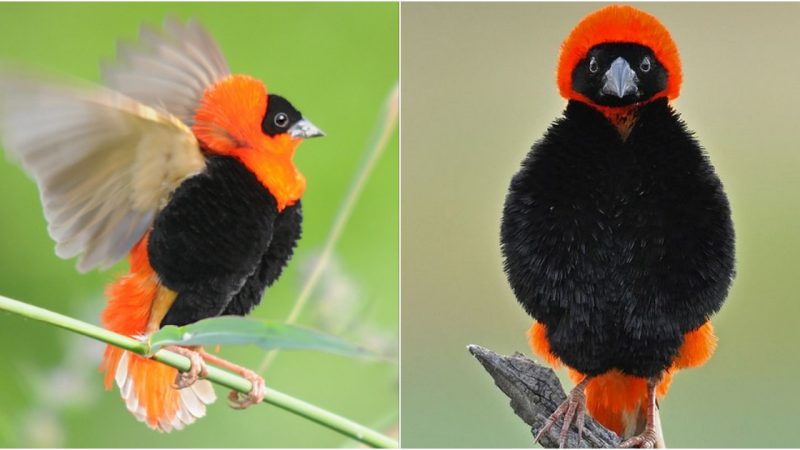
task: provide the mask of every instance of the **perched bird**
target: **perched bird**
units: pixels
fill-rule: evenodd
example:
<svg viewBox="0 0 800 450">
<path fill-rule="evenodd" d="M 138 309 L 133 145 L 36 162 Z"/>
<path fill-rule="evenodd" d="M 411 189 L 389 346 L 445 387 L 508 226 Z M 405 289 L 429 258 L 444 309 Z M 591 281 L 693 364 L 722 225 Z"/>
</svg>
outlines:
<svg viewBox="0 0 800 450">
<path fill-rule="evenodd" d="M 565 364 L 577 385 L 546 423 L 537 439 L 561 418 L 560 444 L 565 447 L 571 423 L 576 422 L 579 435 L 585 419 L 584 411 L 625 438 L 623 447 L 664 445 L 656 400 L 665 395 L 676 370 L 705 364 L 717 343 L 708 318 L 720 309 L 734 276 L 734 232 L 729 204 L 720 181 L 703 149 L 669 103 L 678 96 L 683 76 L 678 51 L 668 30 L 654 17 L 632 7 L 614 5 L 585 16 L 562 45 L 557 73 L 559 91 L 568 101 L 563 117 L 557 119 L 531 150 L 511 182 L 503 211 L 501 238 L 506 274 L 517 299 L 536 321 L 529 332 L 531 349 L 552 365 Z"/>
<path fill-rule="evenodd" d="M 79 271 L 109 267 L 129 253 L 130 270 L 107 288 L 108 304 L 101 317 L 108 330 L 143 339 L 165 325 L 183 325 L 217 315 L 248 315 L 289 261 L 301 232 L 301 197 L 307 183 L 292 161 L 300 141 L 323 134 L 283 97 L 268 92 L 262 82 L 245 75 L 232 75 L 217 45 L 198 23 L 168 19 L 160 32 L 143 27 L 138 45 L 119 45 L 117 61 L 103 68 L 104 87 L 69 85 L 10 70 L 0 70 L 0 133 L 5 150 L 22 165 L 38 184 L 51 237 L 57 242 L 56 254 L 64 259 L 79 256 Z M 192 369 L 186 373 L 109 345 L 102 365 L 108 390 L 116 382 L 129 411 L 151 428 L 166 432 L 193 423 L 216 398 L 210 383 L 202 378 L 207 360 L 251 379 L 254 390 L 246 397 L 230 396 L 234 406 L 243 408 L 264 398 L 264 381 L 256 374 L 198 349 L 172 348 L 192 360 Z"/>
</svg>

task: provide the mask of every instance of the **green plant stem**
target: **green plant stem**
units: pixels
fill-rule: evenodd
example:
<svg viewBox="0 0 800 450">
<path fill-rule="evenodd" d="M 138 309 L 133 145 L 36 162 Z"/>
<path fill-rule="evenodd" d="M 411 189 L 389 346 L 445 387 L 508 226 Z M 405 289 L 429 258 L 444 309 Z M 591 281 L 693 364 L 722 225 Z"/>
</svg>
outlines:
<svg viewBox="0 0 800 450">
<path fill-rule="evenodd" d="M 399 444 L 390 438 L 361 425 L 311 404 L 281 392 L 267 388 L 264 401 L 317 423 L 365 444 L 378 448 L 396 448 Z M 49 310 L 2 296 L 0 296 L 0 309 L 63 328 L 141 355 L 146 355 L 148 349 L 145 343 Z M 249 393 L 253 385 L 246 379 L 209 365 L 207 379 L 222 386 L 244 393 Z M 182 371 L 188 370 L 191 365 L 189 358 L 163 349 L 155 353 L 152 358 Z"/>
<path fill-rule="evenodd" d="M 387 97 L 379 122 L 368 145 L 364 160 L 340 206 L 324 245 L 323 250 L 301 291 L 285 323 L 294 324 L 299 318 L 325 270 L 328 266 L 335 247 L 353 211 L 358 198 L 388 143 L 391 137 L 398 119 L 399 111 L 399 88 L 396 84 Z M 258 373 L 263 373 L 272 363 L 278 355 L 278 350 L 272 350 L 266 354 L 258 369 Z"/>
</svg>

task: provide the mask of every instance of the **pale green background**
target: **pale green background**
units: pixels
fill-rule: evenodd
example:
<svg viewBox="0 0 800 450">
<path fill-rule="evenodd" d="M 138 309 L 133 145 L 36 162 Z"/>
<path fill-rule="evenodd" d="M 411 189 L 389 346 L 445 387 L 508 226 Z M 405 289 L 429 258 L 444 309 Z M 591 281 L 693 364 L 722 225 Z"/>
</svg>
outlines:
<svg viewBox="0 0 800 450">
<path fill-rule="evenodd" d="M 500 267 L 499 222 L 507 185 L 530 146 L 560 114 L 565 104 L 556 89 L 555 74 L 559 45 L 579 20 L 603 4 L 406 4 L 402 8 L 403 151 L 402 156 L 402 311 L 403 446 L 531 446 L 530 430 L 510 411 L 508 400 L 464 348 L 474 342 L 504 353 L 529 352 L 524 335 L 531 322 L 512 295 Z M 667 444 L 674 447 L 800 446 L 797 376 L 800 371 L 800 303 L 797 299 L 800 203 L 800 4 L 688 4 L 650 3 L 640 7 L 659 17 L 672 33 L 681 51 L 685 74 L 682 93 L 675 106 L 709 152 L 731 199 L 737 234 L 738 275 L 726 304 L 714 321 L 721 343 L 715 356 L 705 367 L 680 373 L 661 407 Z"/>
<path fill-rule="evenodd" d="M 293 261 L 254 315 L 259 318 L 285 320 L 313 258 L 320 250 L 341 201 L 357 169 L 386 96 L 398 79 L 398 4 L 309 3 L 95 4 L 0 4 L 0 62 L 30 65 L 71 76 L 98 80 L 98 61 L 114 57 L 117 38 L 134 39 L 142 22 L 159 26 L 167 14 L 199 18 L 217 39 L 233 71 L 263 79 L 269 90 L 286 96 L 311 120 L 327 133 L 327 137 L 306 142 L 297 150 L 296 163 L 309 180 L 304 202 L 304 234 Z M 127 412 L 116 391 L 105 392 L 97 369 L 102 348 L 93 341 L 16 316 L 0 313 L 0 446 L 139 447 L 288 447 L 341 446 L 348 442 L 340 435 L 272 406 L 260 405 L 243 412 L 226 407 L 226 391 L 218 387 L 219 402 L 209 408 L 208 415 L 183 431 L 164 435 L 148 430 Z M 329 272 L 300 323 L 329 331 L 397 357 L 398 301 L 398 143 L 395 135 L 378 164 L 337 247 L 334 270 Z M 127 267 L 125 262 L 108 271 L 79 275 L 73 261 L 58 260 L 48 236 L 35 184 L 15 165 L 0 156 L 0 293 L 92 322 L 97 324 L 104 286 Z M 283 352 L 265 375 L 267 385 L 385 432 L 396 429 L 398 402 L 398 367 L 395 363 L 368 362 L 312 352 Z M 254 347 L 223 349 L 223 356 L 255 368 L 264 352 Z"/>
</svg>

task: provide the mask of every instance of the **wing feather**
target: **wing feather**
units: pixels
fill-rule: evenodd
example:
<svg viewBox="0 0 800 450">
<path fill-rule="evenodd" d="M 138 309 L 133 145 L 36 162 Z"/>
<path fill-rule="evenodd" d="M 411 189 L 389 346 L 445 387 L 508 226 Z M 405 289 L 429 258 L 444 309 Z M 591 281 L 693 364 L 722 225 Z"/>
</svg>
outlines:
<svg viewBox="0 0 800 450">
<path fill-rule="evenodd" d="M 183 23 L 173 18 L 167 18 L 160 32 L 146 26 L 141 27 L 138 45 L 119 44 L 117 61 L 103 66 L 103 80 L 107 86 L 143 103 L 178 117 L 189 126 L 193 125 L 195 111 L 200 104 L 205 89 L 231 74 L 228 65 L 218 46 L 198 22 L 194 21 Z"/>
<path fill-rule="evenodd" d="M 146 106 L 122 94 L 101 88 L 86 89 L 63 86 L 14 73 L 0 71 L 0 132 L 5 150 L 21 163 L 38 183 L 50 234 L 57 243 L 56 252 L 62 259 L 81 255 L 78 265 L 79 270 L 86 271 L 96 267 L 107 268 L 122 258 L 150 227 L 157 211 L 165 205 L 174 189 L 186 178 L 203 170 L 206 162 L 191 131 L 179 118 Z"/>
</svg>

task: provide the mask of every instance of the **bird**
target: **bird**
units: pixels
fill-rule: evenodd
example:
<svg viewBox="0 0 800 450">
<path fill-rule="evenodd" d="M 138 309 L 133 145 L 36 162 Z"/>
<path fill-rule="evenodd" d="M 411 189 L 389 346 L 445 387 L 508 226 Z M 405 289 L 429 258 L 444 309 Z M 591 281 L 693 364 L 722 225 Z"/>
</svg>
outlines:
<svg viewBox="0 0 800 450">
<path fill-rule="evenodd" d="M 674 374 L 682 369 L 703 365 L 711 356 L 718 342 L 709 318 L 721 309 L 735 277 L 735 233 L 728 199 L 706 151 L 670 103 L 679 96 L 683 75 L 679 51 L 668 29 L 654 16 L 631 6 L 611 5 L 588 14 L 575 26 L 561 46 L 557 70 L 557 88 L 567 102 L 565 109 L 530 150 L 509 185 L 502 212 L 500 236 L 504 272 L 518 302 L 535 321 L 527 334 L 532 351 L 554 367 L 566 366 L 575 386 L 538 433 L 537 441 L 560 420 L 559 446 L 567 446 L 570 428 L 575 425 L 579 444 L 586 413 L 622 437 L 622 447 L 665 446 L 657 402 L 666 395 Z"/>
<path fill-rule="evenodd" d="M 107 269 L 128 255 L 129 269 L 106 288 L 108 302 L 100 317 L 105 329 L 143 340 L 166 325 L 181 326 L 219 315 L 246 315 L 259 304 L 266 289 L 277 280 L 291 258 L 303 229 L 301 201 L 307 182 L 292 160 L 301 141 L 324 134 L 284 97 L 268 91 L 263 82 L 246 74 L 232 74 L 218 45 L 199 22 L 168 17 L 161 28 L 142 26 L 137 43 L 120 42 L 116 59 L 102 65 L 102 84 L 64 80 L 10 67 L 0 67 L 0 136 L 4 150 L 36 181 L 57 256 L 66 259 L 78 257 L 77 270 Z M 101 364 L 106 390 L 116 384 L 128 410 L 149 428 L 165 432 L 184 428 L 206 414 L 206 406 L 217 400 L 212 385 L 204 378 L 209 362 L 239 374 L 251 381 L 254 389 L 247 395 L 230 394 L 231 407 L 245 408 L 264 399 L 264 378 L 249 370 L 205 352 L 202 348 L 169 347 L 190 359 L 192 367 L 186 373 L 109 344 Z"/>
</svg>

